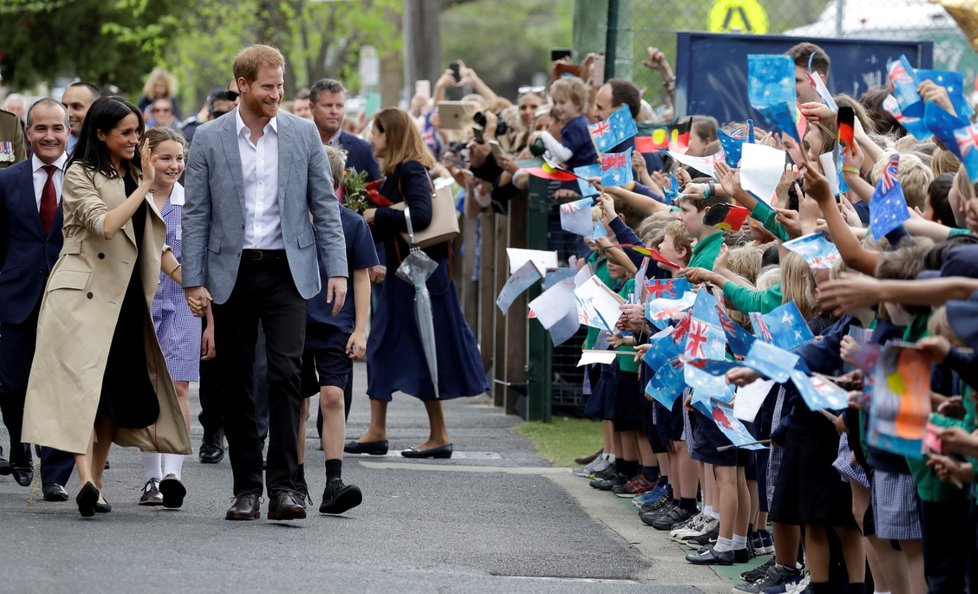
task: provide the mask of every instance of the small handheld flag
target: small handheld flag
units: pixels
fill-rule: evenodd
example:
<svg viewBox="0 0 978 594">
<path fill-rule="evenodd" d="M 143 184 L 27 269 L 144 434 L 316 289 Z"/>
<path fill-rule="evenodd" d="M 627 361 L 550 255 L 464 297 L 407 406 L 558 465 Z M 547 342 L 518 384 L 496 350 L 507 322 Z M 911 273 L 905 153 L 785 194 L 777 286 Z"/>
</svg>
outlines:
<svg viewBox="0 0 978 594">
<path fill-rule="evenodd" d="M 613 149 L 625 141 L 637 135 L 638 131 L 635 121 L 627 105 L 623 106 L 610 115 L 608 119 L 588 126 L 590 133 L 598 152 L 604 153 Z"/>
<path fill-rule="evenodd" d="M 898 177 L 899 153 L 895 153 L 890 159 L 880 178 L 870 201 L 870 229 L 874 238 L 879 239 L 902 224 L 909 216 L 907 205 Z"/>
</svg>

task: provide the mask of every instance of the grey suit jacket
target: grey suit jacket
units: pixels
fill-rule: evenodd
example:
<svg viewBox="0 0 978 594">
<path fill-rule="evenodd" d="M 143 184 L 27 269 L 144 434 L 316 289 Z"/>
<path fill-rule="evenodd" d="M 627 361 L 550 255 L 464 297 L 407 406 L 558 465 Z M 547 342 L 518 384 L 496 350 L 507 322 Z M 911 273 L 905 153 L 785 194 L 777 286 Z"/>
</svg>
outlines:
<svg viewBox="0 0 978 594">
<path fill-rule="evenodd" d="M 182 214 L 183 279 L 185 287 L 206 286 L 217 304 L 224 303 L 229 297 L 236 281 L 244 238 L 244 182 L 235 127 L 236 115 L 233 111 L 202 126 L 196 131 L 186 170 L 186 200 Z M 307 300 L 321 291 L 319 264 L 330 278 L 348 276 L 345 243 L 337 200 L 331 183 L 330 170 L 317 128 L 314 123 L 281 111 L 278 115 L 279 153 L 278 205 L 280 209 L 282 232 L 291 273 L 299 293 Z M 323 260 L 318 262 L 317 243 Z"/>
</svg>

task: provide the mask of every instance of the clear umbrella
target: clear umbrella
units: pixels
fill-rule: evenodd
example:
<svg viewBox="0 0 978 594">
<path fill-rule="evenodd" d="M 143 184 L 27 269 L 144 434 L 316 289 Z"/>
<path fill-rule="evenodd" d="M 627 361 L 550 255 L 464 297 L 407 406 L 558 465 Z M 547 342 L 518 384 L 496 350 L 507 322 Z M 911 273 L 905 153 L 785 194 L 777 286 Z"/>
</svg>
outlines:
<svg viewBox="0 0 978 594">
<path fill-rule="evenodd" d="M 399 266 L 396 272 L 398 277 L 414 286 L 415 290 L 415 317 L 418 327 L 424 353 L 433 385 L 436 399 L 440 398 L 437 370 L 437 357 L 431 298 L 425 282 L 438 267 L 438 263 L 425 254 L 415 242 L 410 216 L 410 210 L 407 206 L 404 210 L 408 233 L 411 243 L 409 253 Z"/>
</svg>

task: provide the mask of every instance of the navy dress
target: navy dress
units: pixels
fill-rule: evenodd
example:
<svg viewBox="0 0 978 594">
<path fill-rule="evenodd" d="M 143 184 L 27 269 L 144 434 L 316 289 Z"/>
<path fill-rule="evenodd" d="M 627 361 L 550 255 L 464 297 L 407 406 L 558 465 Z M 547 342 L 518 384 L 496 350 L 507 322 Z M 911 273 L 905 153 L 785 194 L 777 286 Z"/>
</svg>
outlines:
<svg viewBox="0 0 978 594">
<path fill-rule="evenodd" d="M 423 400 L 435 400 L 435 394 L 416 321 L 413 285 L 401 280 L 396 274 L 397 267 L 408 252 L 408 247 L 399 234 L 406 229 L 403 211 L 380 207 L 376 213 L 373 229 L 375 239 L 384 244 L 388 273 L 377 293 L 378 297 L 367 345 L 367 357 L 369 368 L 367 394 L 372 399 L 390 401 L 394 391 L 400 391 Z M 483 394 L 489 389 L 475 337 L 462 313 L 455 286 L 449 271 L 449 242 L 424 249 L 426 253 L 439 264 L 426 283 L 431 297 L 437 357 L 440 400 Z M 407 200 L 414 230 L 422 230 L 430 224 L 432 212 L 432 189 L 426 169 L 416 161 L 407 161 L 398 165 L 385 180 L 379 192 L 395 204 Z"/>
</svg>

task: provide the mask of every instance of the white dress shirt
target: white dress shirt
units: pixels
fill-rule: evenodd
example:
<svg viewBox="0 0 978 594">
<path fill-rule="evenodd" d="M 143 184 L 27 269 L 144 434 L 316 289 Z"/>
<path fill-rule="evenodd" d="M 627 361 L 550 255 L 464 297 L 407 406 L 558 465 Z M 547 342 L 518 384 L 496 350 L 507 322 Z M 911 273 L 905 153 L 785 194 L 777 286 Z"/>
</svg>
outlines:
<svg viewBox="0 0 978 594">
<path fill-rule="evenodd" d="M 334 134 L 327 143 L 328 146 L 339 149 L 342 148 L 340 144 L 340 137 L 342 133 L 342 128 L 339 128 Z"/>
<path fill-rule="evenodd" d="M 35 200 L 38 211 L 40 213 L 41 195 L 47 179 L 47 172 L 42 168 L 46 165 L 35 154 L 32 157 L 32 165 L 34 193 Z M 64 176 L 64 169 L 67 159 L 67 154 L 63 153 L 52 165 L 56 166 L 57 170 L 53 173 L 53 182 L 55 190 L 57 204 L 61 204 L 61 193 Z"/>
<path fill-rule="evenodd" d="M 241 161 L 244 186 L 245 220 L 244 249 L 285 249 L 281 226 L 280 210 L 277 199 L 278 192 L 279 150 L 277 128 L 277 118 L 272 118 L 264 128 L 263 133 L 256 144 L 250 140 L 251 131 L 243 121 L 238 107 L 235 112 L 238 147 Z"/>
</svg>

